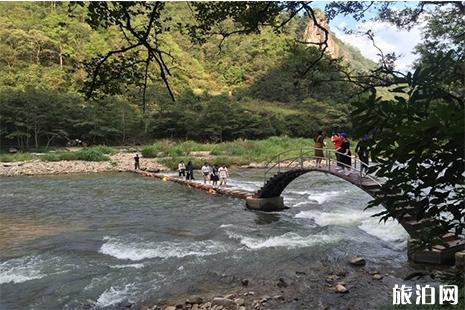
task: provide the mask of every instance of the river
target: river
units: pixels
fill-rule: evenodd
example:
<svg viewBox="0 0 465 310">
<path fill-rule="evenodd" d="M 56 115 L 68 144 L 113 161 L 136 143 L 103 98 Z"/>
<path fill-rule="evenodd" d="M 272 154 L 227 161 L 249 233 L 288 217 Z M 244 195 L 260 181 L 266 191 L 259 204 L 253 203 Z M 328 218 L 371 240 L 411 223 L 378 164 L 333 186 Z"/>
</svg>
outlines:
<svg viewBox="0 0 465 310">
<path fill-rule="evenodd" d="M 238 279 L 247 278 L 253 281 L 311 265 L 322 260 L 329 262 L 345 260 L 350 256 L 361 255 L 375 265 L 401 266 L 406 264 L 406 235 L 401 226 L 393 222 L 382 224 L 370 216 L 376 211 L 363 211 L 371 198 L 358 188 L 333 176 L 317 173 L 309 173 L 292 182 L 284 193 L 285 202 L 289 209 L 279 213 L 252 212 L 246 209 L 242 200 L 212 195 L 172 183 L 127 173 L 105 173 L 99 174 L 0 178 L 0 309 L 58 309 L 107 308 L 118 307 L 125 303 L 155 302 L 159 299 L 227 286 Z M 252 190 L 258 189 L 262 182 L 262 172 L 258 170 L 237 170 L 232 173 L 231 187 Z"/>
</svg>

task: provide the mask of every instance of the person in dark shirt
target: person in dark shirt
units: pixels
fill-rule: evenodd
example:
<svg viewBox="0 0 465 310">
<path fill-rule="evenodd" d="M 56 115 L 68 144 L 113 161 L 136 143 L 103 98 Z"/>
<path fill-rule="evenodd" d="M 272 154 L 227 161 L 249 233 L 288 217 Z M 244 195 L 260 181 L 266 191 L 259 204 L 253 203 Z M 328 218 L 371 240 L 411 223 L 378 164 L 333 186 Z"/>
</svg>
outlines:
<svg viewBox="0 0 465 310">
<path fill-rule="evenodd" d="M 193 166 L 191 161 L 189 161 L 186 167 L 186 180 L 194 180 L 194 171 Z"/>
<path fill-rule="evenodd" d="M 343 165 L 342 164 L 343 170 L 343 172 L 348 176 L 351 172 L 351 159 L 350 142 L 346 133 L 342 133 L 341 135 L 343 139 L 343 141 L 339 150 L 340 154 L 340 160 Z"/>
<path fill-rule="evenodd" d="M 211 180 L 213 186 L 217 186 L 219 180 L 218 169 L 217 165 L 215 164 L 212 168 L 210 176 L 210 180 Z"/>
<path fill-rule="evenodd" d="M 355 150 L 355 152 L 359 158 L 361 163 L 361 171 L 366 173 L 368 172 L 369 158 L 369 150 L 368 141 L 369 137 L 365 134 L 362 138 L 357 144 Z"/>
<path fill-rule="evenodd" d="M 139 156 L 137 153 L 134 158 L 134 164 L 135 170 L 141 169 L 140 168 Z"/>
</svg>

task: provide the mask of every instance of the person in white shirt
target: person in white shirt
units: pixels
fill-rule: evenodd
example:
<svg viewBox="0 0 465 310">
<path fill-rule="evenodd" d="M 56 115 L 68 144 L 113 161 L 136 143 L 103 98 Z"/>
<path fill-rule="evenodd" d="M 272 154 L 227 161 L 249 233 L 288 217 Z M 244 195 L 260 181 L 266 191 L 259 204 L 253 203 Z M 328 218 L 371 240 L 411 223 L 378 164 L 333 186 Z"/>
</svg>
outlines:
<svg viewBox="0 0 465 310">
<path fill-rule="evenodd" d="M 178 165 L 179 178 L 180 177 L 182 176 L 183 178 L 185 177 L 186 167 L 183 161 L 181 161 Z"/>
<path fill-rule="evenodd" d="M 228 177 L 229 177 L 229 173 L 228 170 L 225 165 L 222 165 L 218 170 L 220 182 L 219 186 L 226 186 Z"/>
<path fill-rule="evenodd" d="M 201 167 L 201 171 L 203 175 L 204 180 L 204 184 L 206 184 L 208 180 L 209 182 L 210 176 L 210 171 L 211 173 L 210 166 L 207 164 L 209 163 L 203 163 L 205 164 Z"/>
</svg>

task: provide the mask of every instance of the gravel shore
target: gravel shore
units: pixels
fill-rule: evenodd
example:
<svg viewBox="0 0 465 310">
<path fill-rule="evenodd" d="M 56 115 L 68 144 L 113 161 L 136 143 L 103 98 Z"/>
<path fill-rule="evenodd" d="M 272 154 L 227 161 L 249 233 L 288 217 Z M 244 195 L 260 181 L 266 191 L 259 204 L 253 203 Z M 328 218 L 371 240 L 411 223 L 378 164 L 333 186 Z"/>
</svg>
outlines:
<svg viewBox="0 0 465 310">
<path fill-rule="evenodd" d="M 58 161 L 54 162 L 48 161 L 42 161 L 39 159 L 23 162 L 6 162 L 0 163 L 0 176 L 22 176 L 66 174 L 75 173 L 89 173 L 113 171 L 134 171 L 134 163 L 133 154 L 129 153 L 118 153 L 111 156 L 109 161 L 94 162 L 88 161 Z M 170 169 L 158 163 L 155 159 L 147 158 L 141 158 L 140 161 L 141 168 L 148 171 L 166 171 Z"/>
</svg>

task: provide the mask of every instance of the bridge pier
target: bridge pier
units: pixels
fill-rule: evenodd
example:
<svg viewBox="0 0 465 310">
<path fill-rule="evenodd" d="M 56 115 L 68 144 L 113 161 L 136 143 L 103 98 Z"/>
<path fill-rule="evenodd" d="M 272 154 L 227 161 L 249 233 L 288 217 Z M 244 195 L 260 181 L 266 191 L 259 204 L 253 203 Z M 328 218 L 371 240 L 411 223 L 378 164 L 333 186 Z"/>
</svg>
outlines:
<svg viewBox="0 0 465 310">
<path fill-rule="evenodd" d="M 283 198 L 282 196 L 267 198 L 259 198 L 251 196 L 246 198 L 246 205 L 249 209 L 265 211 L 279 211 L 285 209 Z"/>
</svg>

